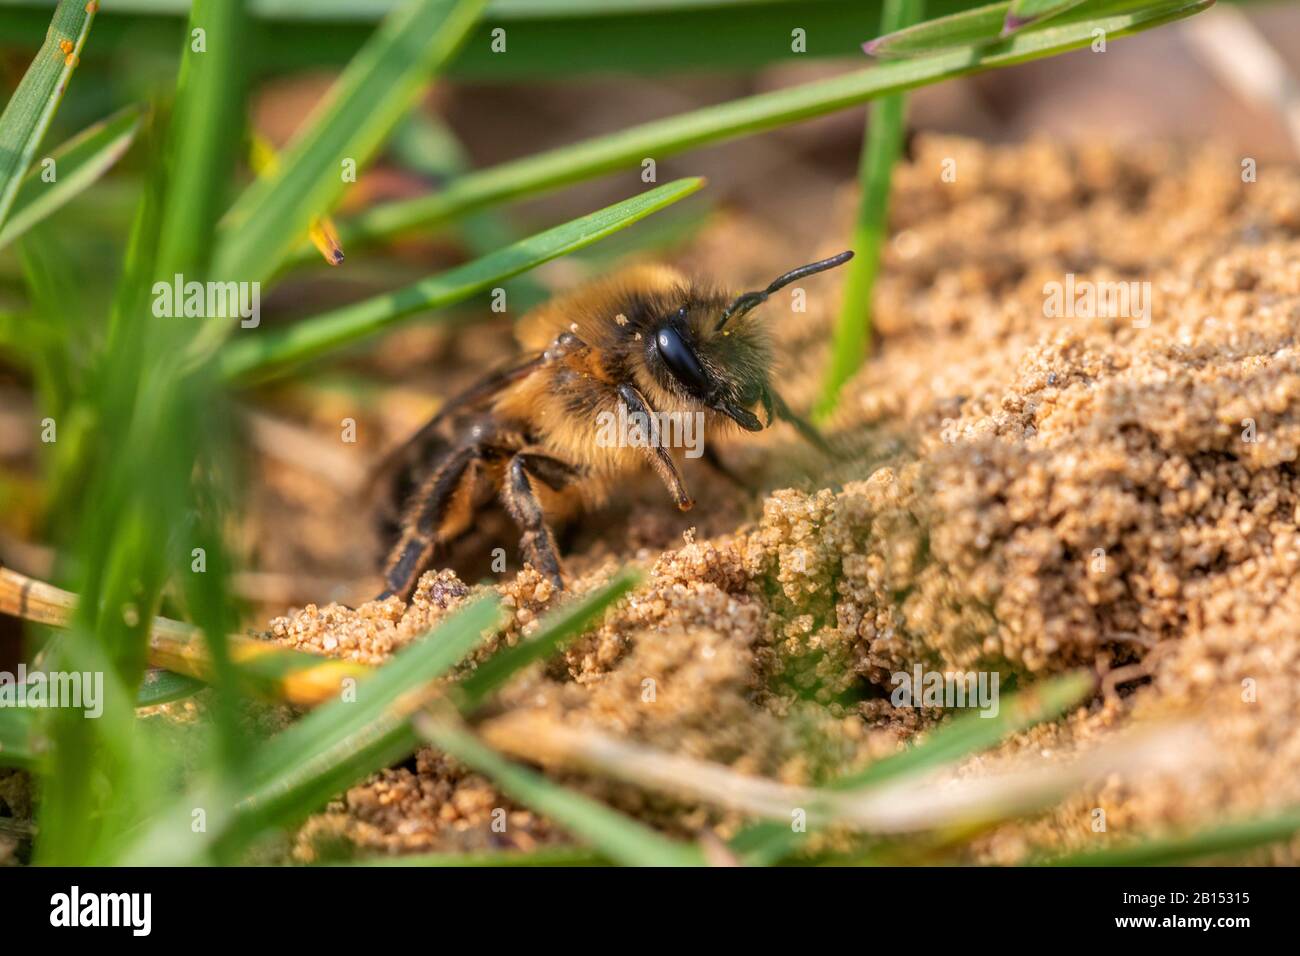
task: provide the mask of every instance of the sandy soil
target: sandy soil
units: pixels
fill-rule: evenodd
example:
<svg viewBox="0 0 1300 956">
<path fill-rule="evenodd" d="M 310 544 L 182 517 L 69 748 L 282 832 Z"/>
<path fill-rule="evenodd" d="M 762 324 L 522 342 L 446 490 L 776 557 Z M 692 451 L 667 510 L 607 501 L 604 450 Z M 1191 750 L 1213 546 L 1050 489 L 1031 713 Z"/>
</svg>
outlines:
<svg viewBox="0 0 1300 956">
<path fill-rule="evenodd" d="M 1294 465 L 1300 441 L 1300 177 L 1294 169 L 1261 166 L 1257 182 L 1242 183 L 1240 157 L 1204 149 L 1029 146 L 993 148 L 962 140 L 926 138 L 896 181 L 892 241 L 879 288 L 876 357 L 854 382 L 834 427 L 846 458 L 820 463 L 780 429 L 723 449 L 723 456 L 760 478 L 768 492 L 748 502 L 698 469 L 687 475 L 701 502 L 689 517 L 675 514 L 652 481 L 630 491 L 570 542 L 576 593 L 597 586 L 620 561 L 641 563 L 650 581 L 561 657 L 508 687 L 501 704 L 794 784 L 815 781 L 886 754 L 942 715 L 890 706 L 889 673 L 919 664 L 940 669 L 995 669 L 1014 681 L 1085 666 L 1100 674 L 1104 691 L 1064 721 L 1026 733 L 966 769 L 977 774 L 1016 754 L 1056 760 L 1172 714 L 1196 720 L 1207 746 L 1197 773 L 1143 784 L 1111 779 L 1043 816 L 985 833 L 970 846 L 972 860 L 1014 862 L 1038 848 L 1096 848 L 1102 841 L 1250 813 L 1300 800 L 1300 648 L 1292 624 L 1300 613 L 1300 482 Z M 429 751 L 352 789 L 301 829 L 293 854 L 303 861 L 346 850 L 393 852 L 535 845 L 567 838 L 498 794 L 486 780 Z M 449 571 L 427 575 L 413 602 L 307 609 L 271 623 L 272 638 L 288 645 L 378 663 L 475 592 Z M 838 250 L 803 246 L 735 213 L 723 218 L 676 258 L 696 268 L 755 284 L 791 265 Z M 837 278 L 808 284 L 808 314 L 790 316 L 770 305 L 793 404 L 811 401 L 836 303 Z M 1045 316 L 1044 285 L 1076 279 L 1150 282 L 1150 327 L 1125 317 Z M 736 818 L 570 773 L 561 777 L 675 833 L 733 832 Z M 534 573 L 512 569 L 497 586 L 515 616 L 504 642 L 528 634 L 553 595 Z M 854 196 L 838 196 L 834 234 L 846 234 Z M 511 811 L 505 834 L 487 827 L 493 807 Z M 1295 862 L 1300 841 L 1260 858 Z M 1093 832 L 1093 809 L 1106 810 L 1107 832 Z M 940 177 L 946 160 L 955 160 L 955 182 Z"/>
</svg>

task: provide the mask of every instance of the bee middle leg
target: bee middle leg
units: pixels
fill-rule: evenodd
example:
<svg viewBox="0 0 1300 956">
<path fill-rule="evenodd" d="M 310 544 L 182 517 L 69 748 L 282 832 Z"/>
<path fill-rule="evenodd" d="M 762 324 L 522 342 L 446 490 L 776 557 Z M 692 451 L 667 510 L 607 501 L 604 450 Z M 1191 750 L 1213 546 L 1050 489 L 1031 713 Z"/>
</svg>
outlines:
<svg viewBox="0 0 1300 956">
<path fill-rule="evenodd" d="M 774 389 L 768 389 L 761 395 L 769 426 L 775 417 L 792 425 L 801 437 L 824 455 L 830 458 L 836 457 L 836 451 L 818 429 L 809 422 L 796 414 Z"/>
<path fill-rule="evenodd" d="M 480 464 L 489 450 L 478 443 L 468 443 L 452 451 L 422 486 L 405 514 L 401 535 L 386 561 L 384 571 L 384 589 L 375 600 L 382 600 L 395 595 L 408 600 L 420 576 L 430 563 L 436 546 L 449 540 L 472 520 L 474 486 L 478 477 Z"/>
<path fill-rule="evenodd" d="M 749 493 L 755 493 L 760 489 L 757 483 L 741 475 L 725 462 L 712 446 L 706 445 L 703 451 L 703 459 L 706 464 L 723 479 L 737 488 Z"/>
<path fill-rule="evenodd" d="M 536 478 L 554 491 L 561 491 L 577 477 L 578 471 L 570 465 L 552 456 L 534 452 L 519 452 L 509 461 L 503 481 L 501 495 L 505 507 L 522 532 L 521 547 L 525 557 L 561 591 L 564 587 L 554 535 L 547 522 L 532 481 Z"/>
</svg>

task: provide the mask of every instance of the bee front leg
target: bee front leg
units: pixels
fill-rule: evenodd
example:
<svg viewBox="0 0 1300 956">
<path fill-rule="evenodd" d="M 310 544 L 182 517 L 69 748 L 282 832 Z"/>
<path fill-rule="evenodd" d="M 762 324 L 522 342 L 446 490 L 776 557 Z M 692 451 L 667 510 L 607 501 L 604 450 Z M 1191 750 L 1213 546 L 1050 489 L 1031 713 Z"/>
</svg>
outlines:
<svg viewBox="0 0 1300 956">
<path fill-rule="evenodd" d="M 668 451 L 656 443 L 646 443 L 643 449 L 651 465 L 666 487 L 680 510 L 685 511 L 690 510 L 694 503 L 672 458 Z M 625 383 L 617 387 L 618 394 L 630 413 L 644 415 L 646 423 L 654 422 L 654 414 L 644 396 L 631 384 Z"/>
<path fill-rule="evenodd" d="M 507 467 L 501 495 L 505 507 L 522 532 L 521 547 L 525 557 L 560 590 L 564 589 L 560 563 L 553 533 L 547 523 L 532 481 L 535 477 L 553 490 L 560 491 L 578 475 L 575 468 L 553 457 L 539 453 L 521 452 L 513 457 Z"/>
</svg>

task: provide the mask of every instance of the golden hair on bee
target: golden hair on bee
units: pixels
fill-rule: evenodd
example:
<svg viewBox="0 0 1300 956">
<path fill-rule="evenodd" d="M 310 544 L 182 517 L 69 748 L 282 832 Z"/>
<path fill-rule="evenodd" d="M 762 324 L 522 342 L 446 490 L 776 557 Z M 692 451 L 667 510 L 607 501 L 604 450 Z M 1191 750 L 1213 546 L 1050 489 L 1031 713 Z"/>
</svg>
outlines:
<svg viewBox="0 0 1300 956">
<path fill-rule="evenodd" d="M 434 555 L 472 527 L 479 510 L 498 499 L 520 529 L 523 555 L 559 589 L 564 582 L 550 521 L 601 504 L 614 481 L 635 470 L 652 468 L 682 511 L 694 505 L 679 471 L 678 457 L 699 457 L 727 477 L 736 480 L 703 437 L 725 429 L 759 431 L 780 419 L 794 426 L 804 438 L 825 450 L 820 434 L 790 410 L 771 383 L 772 349 L 757 307 L 790 283 L 844 264 L 854 253 L 846 252 L 784 273 L 761 290 L 735 295 L 662 266 L 640 266 L 589 284 L 538 307 L 521 320 L 516 335 L 527 354 L 458 396 L 385 462 L 390 504 L 381 518 L 397 539 L 386 563 L 384 596 L 408 596 Z"/>
</svg>

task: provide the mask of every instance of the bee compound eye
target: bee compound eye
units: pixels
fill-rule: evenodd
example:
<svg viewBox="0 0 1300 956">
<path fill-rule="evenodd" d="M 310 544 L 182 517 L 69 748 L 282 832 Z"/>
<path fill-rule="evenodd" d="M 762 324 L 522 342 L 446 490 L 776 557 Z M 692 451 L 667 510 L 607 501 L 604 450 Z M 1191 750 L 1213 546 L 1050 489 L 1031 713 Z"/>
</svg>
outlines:
<svg viewBox="0 0 1300 956">
<path fill-rule="evenodd" d="M 693 350 L 676 329 L 671 326 L 663 326 L 655 334 L 656 349 L 668 370 L 689 392 L 702 396 L 709 392 L 709 379 L 701 363 Z"/>
</svg>

